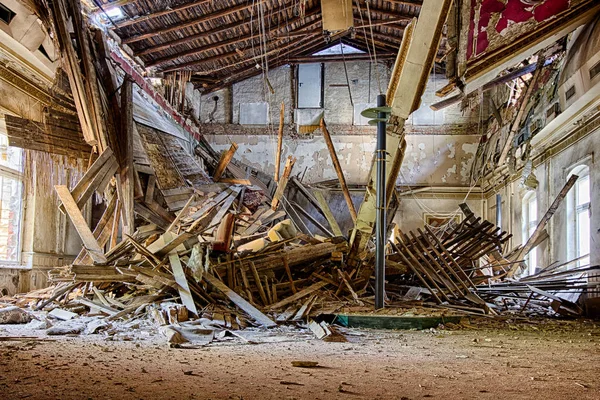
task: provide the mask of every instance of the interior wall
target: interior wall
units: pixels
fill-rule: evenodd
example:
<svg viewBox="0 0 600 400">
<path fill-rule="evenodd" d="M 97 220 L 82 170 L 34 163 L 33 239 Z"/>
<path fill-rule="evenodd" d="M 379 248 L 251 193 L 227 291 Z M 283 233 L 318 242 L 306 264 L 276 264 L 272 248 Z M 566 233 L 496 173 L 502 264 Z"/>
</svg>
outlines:
<svg viewBox="0 0 600 400">
<path fill-rule="evenodd" d="M 478 135 L 407 135 L 407 148 L 397 184 L 456 186 L 469 186 L 471 164 L 475 156 L 479 140 Z M 304 182 L 311 183 L 337 178 L 328 149 L 321 134 L 307 137 L 284 138 L 282 153 L 282 164 L 289 155 L 297 158 L 293 173 L 304 175 Z M 228 150 L 231 140 L 239 145 L 235 158 L 272 176 L 275 169 L 275 157 L 277 141 L 276 136 L 257 135 L 253 136 L 235 135 L 210 135 L 206 137 L 216 151 Z M 363 184 L 367 182 L 377 138 L 371 135 L 333 135 L 332 139 L 347 181 L 351 184 Z"/>
<path fill-rule="evenodd" d="M 590 169 L 591 195 L 591 232 L 590 243 L 591 265 L 600 265 L 600 175 L 596 159 L 596 155 L 600 153 L 600 129 L 596 129 L 586 137 L 549 158 L 535 168 L 534 172 L 539 184 L 535 191 L 538 205 L 538 221 L 548 209 L 565 184 L 572 169 L 579 165 L 587 165 Z M 555 262 L 565 262 L 571 260 L 574 243 L 570 243 L 568 233 L 569 224 L 573 223 L 570 219 L 569 200 L 565 199 L 560 205 L 546 227 L 550 238 L 533 250 L 537 253 L 539 266 L 543 267 Z M 502 228 L 512 233 L 511 246 L 513 248 L 523 244 L 522 225 L 522 202 L 528 191 L 518 180 L 503 187 L 496 192 L 502 194 Z M 488 219 L 494 222 L 495 214 L 495 197 L 496 191 L 491 191 L 487 197 Z M 568 194 L 573 196 L 573 188 Z"/>
<path fill-rule="evenodd" d="M 366 124 L 365 120 L 359 120 L 359 112 L 355 113 L 355 108 L 359 111 L 376 105 L 376 98 L 378 94 L 387 90 L 392 65 L 378 64 L 377 68 L 367 61 L 355 61 L 346 63 L 336 62 L 324 63 L 323 79 L 323 107 L 318 109 L 305 109 L 293 110 L 295 87 L 294 70 L 288 65 L 269 70 L 266 76 L 259 75 L 234 84 L 228 89 L 202 94 L 201 101 L 200 119 L 202 123 L 222 124 L 227 123 L 240 124 L 240 104 L 249 103 L 266 102 L 269 106 L 269 123 L 278 126 L 280 105 L 284 103 L 286 108 L 285 123 L 298 122 L 323 113 L 328 124 L 341 125 Z M 426 126 L 443 126 L 447 131 L 458 125 L 475 124 L 479 121 L 479 108 L 463 110 L 459 103 L 434 112 L 429 106 L 441 100 L 434 93 L 449 82 L 442 74 L 431 74 L 420 107 L 407 122 L 409 130 L 411 125 Z M 227 120 L 227 101 L 231 101 L 232 113 L 232 121 Z M 231 90 L 231 99 L 228 100 L 227 90 Z M 215 108 L 214 96 L 218 97 Z M 274 91 L 270 92 L 269 83 Z"/>
</svg>

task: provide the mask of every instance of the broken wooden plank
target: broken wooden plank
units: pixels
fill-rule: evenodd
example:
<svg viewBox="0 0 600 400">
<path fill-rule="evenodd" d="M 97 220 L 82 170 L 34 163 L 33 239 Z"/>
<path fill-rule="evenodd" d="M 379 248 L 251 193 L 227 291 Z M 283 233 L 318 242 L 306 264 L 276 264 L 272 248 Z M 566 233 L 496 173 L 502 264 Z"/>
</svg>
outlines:
<svg viewBox="0 0 600 400">
<path fill-rule="evenodd" d="M 278 134 L 278 142 L 276 152 L 274 179 L 275 182 L 279 182 L 280 168 L 283 137 L 285 103 L 282 101 L 280 108 L 280 116 Z"/>
<path fill-rule="evenodd" d="M 288 182 L 290 177 L 293 166 L 297 159 L 290 156 L 288 156 L 281 179 L 278 183 L 277 188 L 272 200 L 271 207 L 272 211 L 276 211 L 283 196 Z"/>
<path fill-rule="evenodd" d="M 195 200 L 196 196 L 194 193 L 189 199 L 173 221 L 166 230 L 166 232 L 169 232 L 178 224 L 182 217 L 184 217 L 191 203 Z"/>
<path fill-rule="evenodd" d="M 224 294 L 237 306 L 245 312 L 259 324 L 266 327 L 274 327 L 278 325 L 264 314 L 245 300 L 219 280 L 210 274 L 205 274 L 203 277 L 206 281 Z"/>
<path fill-rule="evenodd" d="M 256 268 L 253 262 L 250 262 L 249 265 L 255 281 L 255 284 L 258 290 L 261 299 L 264 305 L 268 305 L 269 303 L 261 281 L 260 277 Z"/>
<path fill-rule="evenodd" d="M 335 236 L 343 236 L 342 232 L 328 204 L 320 190 L 315 190 L 314 195 L 320 206 L 322 210 L 325 214 L 325 216 Z"/>
<path fill-rule="evenodd" d="M 121 190 L 118 190 L 122 207 L 123 234 L 131 235 L 134 231 L 134 189 L 135 181 L 134 174 L 136 173 L 134 169 L 133 141 L 134 129 L 135 129 L 133 117 L 133 79 L 128 75 L 124 75 L 121 87 L 120 122 L 121 122 L 120 133 L 117 138 L 120 142 L 119 147 L 120 182 L 118 182 Z"/>
<path fill-rule="evenodd" d="M 324 287 L 330 283 L 321 281 L 314 284 L 298 292 L 293 295 L 286 298 L 274 304 L 269 307 L 270 310 L 274 310 L 280 308 L 296 301 Z"/>
<path fill-rule="evenodd" d="M 179 287 L 178 289 L 182 303 L 189 311 L 198 316 L 198 314 L 185 274 L 179 256 L 176 252 L 169 253 L 169 261 L 173 272 L 173 276 Z"/>
<path fill-rule="evenodd" d="M 105 263 L 106 261 L 102 248 L 100 247 L 81 212 L 71 194 L 67 186 L 61 185 L 56 185 L 55 189 L 65 208 L 67 214 L 73 223 L 86 249 L 94 261 L 98 263 Z"/>
<path fill-rule="evenodd" d="M 213 175 L 213 181 L 218 182 L 228 165 L 231 161 L 234 155 L 238 148 L 237 144 L 234 142 L 232 142 L 230 148 L 226 151 L 221 154 L 221 157 Z"/>
<path fill-rule="evenodd" d="M 349 211 L 352 218 L 353 222 L 356 222 L 357 217 L 357 213 L 352 200 L 338 157 L 330 135 L 323 117 L 320 122 L 321 129 L 327 145 L 332 161 L 335 170 Z"/>
</svg>

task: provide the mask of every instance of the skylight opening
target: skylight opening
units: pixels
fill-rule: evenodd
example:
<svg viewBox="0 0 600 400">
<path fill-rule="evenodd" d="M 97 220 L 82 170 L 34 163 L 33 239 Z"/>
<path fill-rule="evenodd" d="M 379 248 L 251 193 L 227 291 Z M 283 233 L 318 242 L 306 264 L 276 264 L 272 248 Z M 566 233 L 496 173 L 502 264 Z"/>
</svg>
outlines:
<svg viewBox="0 0 600 400">
<path fill-rule="evenodd" d="M 123 18 L 124 15 L 119 6 L 115 8 L 112 8 L 104 11 L 109 18 L 114 19 L 118 19 Z"/>
<path fill-rule="evenodd" d="M 312 54 L 315 56 L 338 55 L 345 54 L 343 55 L 354 54 L 364 54 L 365 52 L 355 48 L 349 45 L 341 43 L 332 46 L 328 48 Z"/>
</svg>

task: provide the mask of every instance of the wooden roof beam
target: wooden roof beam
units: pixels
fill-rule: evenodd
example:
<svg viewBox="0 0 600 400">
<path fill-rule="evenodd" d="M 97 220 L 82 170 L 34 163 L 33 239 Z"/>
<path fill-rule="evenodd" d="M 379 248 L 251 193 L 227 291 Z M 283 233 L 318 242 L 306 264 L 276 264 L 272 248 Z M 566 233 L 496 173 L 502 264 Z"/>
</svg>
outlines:
<svg viewBox="0 0 600 400">
<path fill-rule="evenodd" d="M 174 7 L 170 8 L 144 15 L 117 22 L 112 29 L 120 29 L 124 27 L 134 25 L 143 22 L 151 20 L 162 16 L 186 10 L 190 8 L 200 6 L 209 3 L 213 3 L 213 0 L 192 0 L 190 2 L 178 5 Z M 106 9 L 105 5 L 102 7 Z M 113 2 L 108 4 L 114 4 Z"/>
<path fill-rule="evenodd" d="M 164 43 L 148 47 L 140 51 L 134 53 L 138 56 L 142 56 L 170 48 L 174 46 L 196 40 L 202 39 L 225 32 L 234 28 L 240 28 L 250 24 L 252 22 L 260 22 L 257 18 L 251 16 L 239 21 L 235 21 L 235 22 L 202 32 L 198 34 L 190 35 L 179 39 L 168 41 Z M 287 12 L 290 7 L 279 9 L 275 14 L 279 17 L 279 14 Z M 318 7 L 316 10 L 321 11 Z"/>
<path fill-rule="evenodd" d="M 189 50 L 146 62 L 147 67 L 164 64 L 171 61 L 184 57 L 195 55 L 201 55 L 213 50 L 259 38 L 256 34 L 250 33 L 252 34 L 224 41 L 220 41 L 207 45 L 201 45 L 201 47 L 193 48 Z M 287 22 L 286 26 L 282 27 L 267 35 L 269 37 L 271 37 L 286 29 L 289 25 L 293 25 L 306 19 L 320 14 L 320 9 L 316 8 L 311 11 L 303 17 L 296 17 Z M 311 21 L 310 25 L 314 25 L 315 21 Z"/>
<path fill-rule="evenodd" d="M 252 3 L 242 4 L 234 7 L 221 9 L 203 16 L 169 26 L 164 27 L 138 35 L 122 39 L 122 43 L 128 44 L 140 41 L 158 35 L 160 35 L 190 27 L 202 23 L 206 23 L 214 20 L 220 18 L 237 13 L 246 11 L 254 6 L 253 2 Z"/>
<path fill-rule="evenodd" d="M 170 72 L 175 70 L 186 69 L 189 67 L 194 66 L 196 67 L 207 63 L 221 60 L 226 59 L 232 57 L 238 57 L 240 53 L 236 50 L 230 52 L 217 55 L 185 63 L 164 69 L 163 72 Z M 275 51 L 279 50 L 283 50 L 295 43 L 291 41 L 283 45 L 283 47 L 277 46 L 267 52 L 267 55 Z M 281 42 L 281 39 L 273 39 L 267 42 L 267 47 L 275 43 Z M 254 60 L 259 59 L 265 55 L 259 55 L 253 57 Z M 319 35 L 319 32 L 315 32 L 313 36 Z M 319 21 L 314 21 L 311 25 L 316 23 Z M 256 39 L 260 39 L 257 36 Z"/>
<path fill-rule="evenodd" d="M 190 27 L 201 23 L 205 23 L 213 20 L 219 18 L 247 10 L 253 7 L 252 3 L 248 4 L 242 4 L 234 7 L 221 9 L 201 17 L 178 23 L 171 26 L 164 27 L 138 35 L 122 39 L 123 44 L 129 44 L 149 38 L 156 35 L 160 35 Z M 393 18 L 405 18 L 409 20 L 414 17 L 412 16 L 403 15 L 402 12 L 397 12 L 372 8 L 370 8 L 371 13 L 376 13 Z"/>
<path fill-rule="evenodd" d="M 377 13 L 390 18 L 401 19 L 403 18 L 409 21 L 416 16 L 412 15 L 405 15 L 402 11 L 385 10 L 379 9 L 369 6 L 369 11 L 372 13 Z M 366 10 L 366 5 L 364 1 L 360 1 L 361 6 L 360 11 L 366 12 L 362 17 L 366 25 L 368 23 L 368 17 L 366 14 L 367 8 Z M 357 12 L 358 17 L 360 20 L 360 13 L 358 13 L 358 9 L 354 1 L 353 5 L 355 12 Z M 373 15 L 371 15 L 371 19 L 373 19 Z"/>
</svg>

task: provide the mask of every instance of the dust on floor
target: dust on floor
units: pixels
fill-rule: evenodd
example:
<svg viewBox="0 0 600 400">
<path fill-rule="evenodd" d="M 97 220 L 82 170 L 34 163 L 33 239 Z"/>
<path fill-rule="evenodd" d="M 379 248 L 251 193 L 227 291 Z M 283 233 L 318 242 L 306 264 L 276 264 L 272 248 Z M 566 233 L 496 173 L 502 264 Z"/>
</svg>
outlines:
<svg viewBox="0 0 600 400">
<path fill-rule="evenodd" d="M 22 327 L 0 325 L 0 399 L 306 399 L 541 399 L 600 399 L 599 365 L 600 357 L 600 325 L 592 322 L 515 323 L 503 321 L 491 324 L 474 325 L 456 330 L 400 331 L 346 330 L 348 343 L 329 343 L 314 339 L 300 331 L 275 333 L 259 344 L 244 343 L 235 339 L 195 349 L 168 348 L 161 337 L 150 337 L 144 340 L 118 341 L 99 335 L 64 337 L 39 336 L 42 340 L 7 341 L 8 336 L 23 336 Z M 318 361 L 318 368 L 300 368 L 292 366 L 292 361 Z"/>
</svg>

